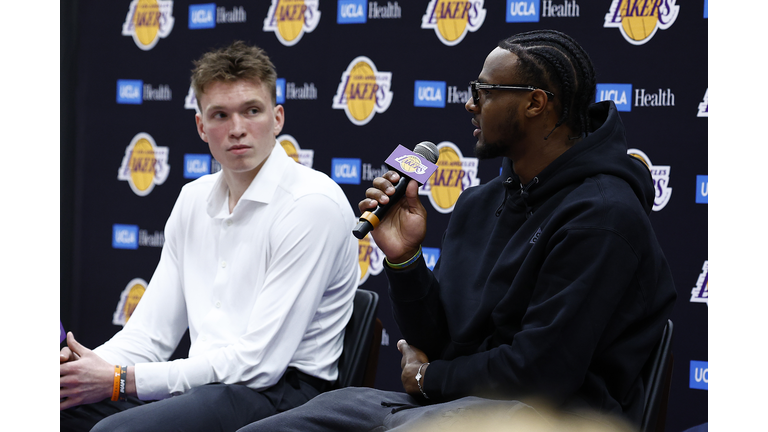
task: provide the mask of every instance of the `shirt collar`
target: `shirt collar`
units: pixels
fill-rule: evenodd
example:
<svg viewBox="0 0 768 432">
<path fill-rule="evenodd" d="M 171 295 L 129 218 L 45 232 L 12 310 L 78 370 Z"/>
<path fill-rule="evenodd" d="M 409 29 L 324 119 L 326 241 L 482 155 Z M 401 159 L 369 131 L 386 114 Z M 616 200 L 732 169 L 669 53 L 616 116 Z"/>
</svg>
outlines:
<svg viewBox="0 0 768 432">
<path fill-rule="evenodd" d="M 267 204 L 270 202 L 279 184 L 283 173 L 290 163 L 296 163 L 287 154 L 280 143 L 276 141 L 272 151 L 259 172 L 244 193 L 240 200 L 259 202 Z M 228 189 L 223 174 L 219 173 L 218 177 L 210 193 L 207 198 L 207 213 L 211 218 L 223 217 L 221 213 L 223 208 L 225 216 L 229 214 L 227 207 Z"/>
</svg>

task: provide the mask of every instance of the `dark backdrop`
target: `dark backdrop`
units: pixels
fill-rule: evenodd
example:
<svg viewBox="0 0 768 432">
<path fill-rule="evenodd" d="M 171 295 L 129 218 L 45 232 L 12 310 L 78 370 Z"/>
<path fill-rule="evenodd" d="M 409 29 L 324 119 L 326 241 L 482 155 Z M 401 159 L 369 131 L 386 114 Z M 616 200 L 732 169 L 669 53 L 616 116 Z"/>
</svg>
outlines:
<svg viewBox="0 0 768 432">
<path fill-rule="evenodd" d="M 194 111 L 186 101 L 193 58 L 238 38 L 266 49 L 284 83 L 286 123 L 283 133 L 295 138 L 302 161 L 338 180 L 354 208 L 387 156 L 398 143 L 410 148 L 422 140 L 453 143 L 463 163 L 453 173 L 485 183 L 499 173 L 500 160 L 474 161 L 472 127 L 463 105 L 469 81 L 477 77 L 484 59 L 500 39 L 531 29 L 554 28 L 572 35 L 589 52 L 598 72 L 598 98 L 610 96 L 622 105 L 629 146 L 644 153 L 655 168 L 659 199 L 651 220 L 671 266 L 679 296 L 675 310 L 674 373 L 668 413 L 668 430 L 678 431 L 707 421 L 707 335 L 707 226 L 706 181 L 707 169 L 707 25 L 705 0 L 676 5 L 673 0 L 664 0 L 660 17 L 625 16 L 651 14 L 641 1 L 610 1 L 526 1 L 511 2 L 470 0 L 470 23 L 462 22 L 460 9 L 453 21 L 441 18 L 439 31 L 422 27 L 423 18 L 434 5 L 432 1 L 306 1 L 307 16 L 320 16 L 314 29 L 299 26 L 275 31 L 264 30 L 273 1 L 207 3 L 70 0 L 61 2 L 61 321 L 85 346 L 96 347 L 121 328 L 114 314 L 136 278 L 149 281 L 159 258 L 164 223 L 182 186 L 199 173 L 218 169 L 203 156 L 210 153 L 194 129 Z M 381 294 L 379 313 L 384 329 L 376 388 L 401 391 L 397 330 L 386 293 L 387 284 L 376 248 L 361 242 L 362 287 Z M 356 126 L 342 109 L 333 108 L 338 87 L 352 60 L 365 55 L 379 73 L 375 84 L 392 92 L 390 106 Z M 117 176 L 128 147 L 138 133 L 149 134 L 158 148 L 157 159 L 171 167 L 165 180 L 139 169 L 129 172 L 143 197 Z M 435 257 L 451 212 L 447 210 L 462 188 L 454 183 L 421 198 L 429 211 L 428 258 Z M 136 43 L 127 16 L 150 17 Z M 630 42 L 618 27 L 610 26 L 617 2 L 625 31 L 641 41 Z M 457 42 L 444 43 L 470 24 L 476 27 Z M 301 39 L 291 45 L 281 42 L 296 35 L 300 27 Z M 475 12 L 486 10 L 481 24 Z M 417 81 L 429 81 L 419 93 Z M 450 3 L 446 18 L 456 11 Z M 445 2 L 437 2 L 437 17 Z M 355 112 L 367 110 L 363 101 Z M 167 148 L 167 160 L 159 153 Z"/>
</svg>

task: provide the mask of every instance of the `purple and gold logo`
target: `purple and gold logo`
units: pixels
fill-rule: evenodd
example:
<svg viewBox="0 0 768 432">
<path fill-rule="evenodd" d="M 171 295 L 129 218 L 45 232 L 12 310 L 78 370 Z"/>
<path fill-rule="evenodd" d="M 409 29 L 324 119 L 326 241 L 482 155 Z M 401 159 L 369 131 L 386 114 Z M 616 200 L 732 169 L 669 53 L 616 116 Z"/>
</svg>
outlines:
<svg viewBox="0 0 768 432">
<path fill-rule="evenodd" d="M 671 197 L 672 189 L 669 185 L 670 181 L 670 174 L 671 170 L 670 166 L 656 165 L 652 164 L 650 158 L 643 152 L 637 149 L 632 148 L 627 151 L 629 155 L 637 158 L 645 164 L 651 172 L 654 184 L 655 196 L 652 211 L 660 211 L 667 205 Z"/>
<path fill-rule="evenodd" d="M 464 157 L 459 148 L 451 142 L 445 141 L 438 144 L 439 156 L 437 163 L 437 169 L 430 179 L 419 188 L 419 194 L 428 196 L 431 203 L 436 210 L 442 213 L 451 213 L 460 194 L 469 187 L 478 185 L 481 179 L 477 178 L 478 166 L 478 158 Z"/>
<path fill-rule="evenodd" d="M 702 271 L 699 276 L 697 280 L 696 285 L 692 290 L 692 294 L 690 300 L 690 302 L 704 303 L 708 305 L 708 260 L 706 260 L 702 267 Z"/>
<path fill-rule="evenodd" d="M 383 253 L 376 244 L 371 235 L 367 235 L 362 239 L 358 240 L 359 246 L 359 256 L 358 260 L 361 273 L 360 272 L 361 277 L 358 286 L 362 285 L 371 275 L 377 275 L 381 273 L 383 269 L 383 263 L 384 257 Z"/>
<path fill-rule="evenodd" d="M 422 19 L 421 29 L 433 29 L 441 42 L 448 46 L 454 46 L 460 43 L 469 31 L 476 32 L 482 25 L 486 15 L 484 7 L 484 0 L 431 0 Z"/>
<path fill-rule="evenodd" d="M 383 113 L 389 108 L 394 94 L 391 90 L 392 72 L 379 72 L 372 60 L 364 56 L 359 56 L 352 60 L 343 74 L 333 100 L 332 109 L 343 109 L 351 122 L 356 125 L 361 126 L 367 124 L 373 117 L 375 113 Z"/>
<path fill-rule="evenodd" d="M 139 48 L 145 51 L 151 50 L 157 43 L 160 38 L 166 38 L 171 32 L 175 21 L 172 14 L 173 10 L 173 1 L 169 0 L 133 0 L 130 4 L 122 30 L 122 36 L 132 36 L 135 43 Z"/>
<path fill-rule="evenodd" d="M 674 24 L 679 12 L 680 6 L 676 5 L 676 0 L 613 0 L 608 13 L 605 15 L 604 28 L 618 28 L 625 40 L 634 45 L 642 45 L 649 41 L 659 29 L 665 30 Z"/>
<path fill-rule="evenodd" d="M 120 300 L 113 315 L 113 324 L 125 326 L 145 292 L 147 287 L 147 283 L 144 279 L 136 278 L 130 281 L 121 294 Z"/>
<path fill-rule="evenodd" d="M 318 25 L 321 15 L 319 8 L 319 0 L 272 0 L 272 4 L 269 9 L 267 17 L 264 21 L 263 31 L 268 32 L 273 31 L 280 42 L 286 46 L 292 46 L 297 44 L 305 33 L 311 33 Z"/>
</svg>

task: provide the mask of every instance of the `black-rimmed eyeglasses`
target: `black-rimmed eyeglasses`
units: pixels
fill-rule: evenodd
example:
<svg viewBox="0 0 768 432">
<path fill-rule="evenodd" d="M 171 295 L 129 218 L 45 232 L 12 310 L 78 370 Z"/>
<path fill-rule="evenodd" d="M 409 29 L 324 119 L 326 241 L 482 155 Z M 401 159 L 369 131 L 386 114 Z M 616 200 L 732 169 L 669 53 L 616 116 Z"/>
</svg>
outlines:
<svg viewBox="0 0 768 432">
<path fill-rule="evenodd" d="M 513 90 L 522 90 L 527 91 L 542 90 L 547 94 L 549 98 L 554 98 L 555 96 L 552 92 L 532 86 L 520 85 L 511 85 L 489 84 L 475 80 L 470 82 L 471 94 L 475 105 L 479 104 L 479 95 L 478 90 L 483 89 Z"/>
</svg>

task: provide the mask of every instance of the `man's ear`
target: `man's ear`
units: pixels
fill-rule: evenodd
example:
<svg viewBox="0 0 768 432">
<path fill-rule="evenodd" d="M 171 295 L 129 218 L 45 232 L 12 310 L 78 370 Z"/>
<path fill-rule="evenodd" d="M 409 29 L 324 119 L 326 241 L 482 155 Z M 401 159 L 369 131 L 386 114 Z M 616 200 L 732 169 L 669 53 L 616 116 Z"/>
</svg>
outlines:
<svg viewBox="0 0 768 432">
<path fill-rule="evenodd" d="M 549 100 L 547 94 L 543 90 L 537 89 L 532 91 L 529 95 L 528 104 L 526 107 L 526 116 L 530 118 L 535 117 L 542 114 L 546 111 L 548 104 Z"/>
<path fill-rule="evenodd" d="M 284 109 L 282 105 L 276 105 L 273 110 L 275 118 L 275 124 L 273 132 L 275 137 L 280 134 L 284 125 L 285 118 Z"/>
<path fill-rule="evenodd" d="M 197 131 L 199 135 L 204 142 L 208 142 L 207 137 L 201 115 L 202 114 L 196 113 L 195 118 L 196 125 Z"/>
</svg>

